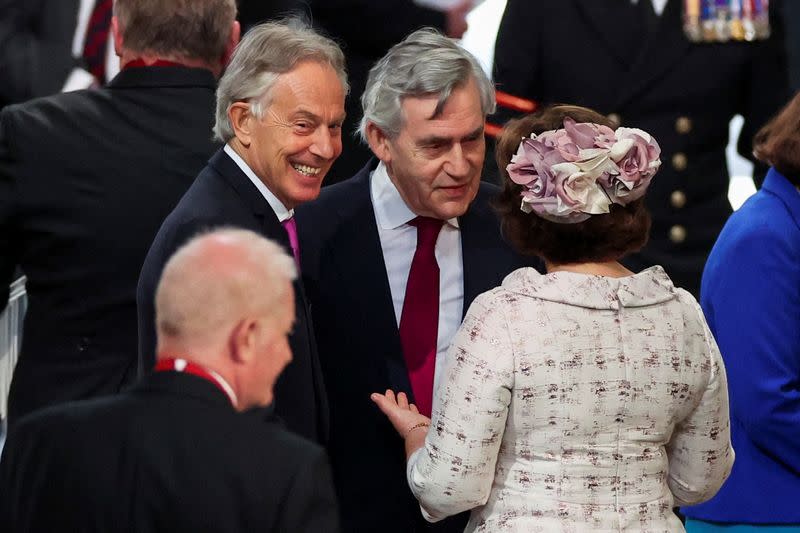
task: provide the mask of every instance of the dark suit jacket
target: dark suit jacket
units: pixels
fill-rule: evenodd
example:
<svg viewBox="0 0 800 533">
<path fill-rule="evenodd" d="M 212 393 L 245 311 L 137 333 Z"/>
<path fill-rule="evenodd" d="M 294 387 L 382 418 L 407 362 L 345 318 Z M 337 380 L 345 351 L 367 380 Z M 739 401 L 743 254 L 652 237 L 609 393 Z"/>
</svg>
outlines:
<svg viewBox="0 0 800 533">
<path fill-rule="evenodd" d="M 10 394 L 10 420 L 41 406 L 115 392 L 134 378 L 137 356 L 135 287 L 144 257 L 160 225 L 218 145 L 211 142 L 216 81 L 208 70 L 179 67 L 149 67 L 124 70 L 103 89 L 60 94 L 5 108 L 0 115 L 0 308 L 5 307 L 15 265 L 20 265 L 27 276 L 28 306 L 20 358 Z"/>
<path fill-rule="evenodd" d="M 374 160 L 351 179 L 324 189 L 318 200 L 297 210 L 303 274 L 315 312 L 315 329 L 331 405 L 331 438 L 329 447 L 345 532 L 367 532 L 462 531 L 466 524 L 465 514 L 431 526 L 423 520 L 417 503 L 407 486 L 403 443 L 385 417 L 370 401 L 369 394 L 390 388 L 412 394 L 402 350 L 370 193 L 370 173 L 377 164 Z M 498 221 L 487 202 L 498 190 L 490 184 L 482 184 L 477 197 L 466 214 L 459 219 L 464 265 L 464 313 L 477 295 L 498 285 L 507 274 L 519 267 L 531 264 L 531 260 L 516 255 L 501 239 Z"/>
<path fill-rule="evenodd" d="M 636 270 L 654 264 L 662 264 L 676 284 L 698 294 L 700 277 L 706 257 L 731 210 L 727 197 L 729 179 L 725 156 L 730 118 L 739 113 L 746 119 L 739 141 L 739 152 L 750 158 L 752 136 L 789 98 L 781 19 L 773 17 L 773 37 L 765 42 L 734 42 L 715 44 L 693 44 L 682 34 L 682 1 L 669 0 L 652 35 L 637 34 L 638 22 L 628 0 L 509 0 L 498 34 L 495 56 L 495 79 L 498 89 L 544 103 L 569 103 L 591 107 L 604 114 L 617 114 L 623 126 L 642 128 L 654 136 L 662 147 L 662 167 L 649 189 L 647 203 L 654 220 L 649 244 L 629 265 Z M 771 9 L 777 14 L 780 2 L 772 2 Z"/>
<path fill-rule="evenodd" d="M 287 234 L 267 202 L 255 186 L 228 155 L 220 149 L 210 160 L 160 229 L 145 260 L 137 290 L 139 325 L 139 373 L 149 373 L 154 366 L 156 345 L 154 300 L 156 287 L 163 269 L 170 256 L 190 238 L 202 231 L 224 226 L 249 229 L 281 244 L 288 254 L 292 254 Z M 325 442 L 328 429 L 327 402 L 312 329 L 311 319 L 302 285 L 299 281 L 294 283 L 296 315 L 293 333 L 290 338 L 293 359 L 281 376 L 275 389 L 275 409 L 290 429 L 309 439 L 319 442 Z"/>
<path fill-rule="evenodd" d="M 354 135 L 363 114 L 360 99 L 365 87 L 369 71 L 376 61 L 385 55 L 391 47 L 401 41 L 409 34 L 422 27 L 433 27 L 443 29 L 445 25 L 445 16 L 443 12 L 415 4 L 413 0 L 306 0 L 312 9 L 314 26 L 337 40 L 342 46 L 346 59 L 350 91 L 345 100 L 346 117 L 342 132 L 343 150 L 341 155 L 334 163 L 326 177 L 324 184 L 330 185 L 348 178 L 357 173 L 372 156 L 371 150 Z"/>
<path fill-rule="evenodd" d="M 24 101 L 31 98 L 59 93 L 73 68 L 80 66 L 80 61 L 72 56 L 72 44 L 76 28 L 79 0 L 0 0 L 0 81 L 0 108 L 7 104 Z"/>
<path fill-rule="evenodd" d="M 338 530 L 336 506 L 327 458 L 321 448 L 284 430 L 280 424 L 265 421 L 264 410 L 236 413 L 224 393 L 204 379 L 185 373 L 158 372 L 121 395 L 56 406 L 24 418 L 11 430 L 0 466 L 0 519 L 5 531 L 25 533 L 62 531 L 96 533 L 129 531 L 133 533 L 179 532 L 334 532 Z"/>
</svg>

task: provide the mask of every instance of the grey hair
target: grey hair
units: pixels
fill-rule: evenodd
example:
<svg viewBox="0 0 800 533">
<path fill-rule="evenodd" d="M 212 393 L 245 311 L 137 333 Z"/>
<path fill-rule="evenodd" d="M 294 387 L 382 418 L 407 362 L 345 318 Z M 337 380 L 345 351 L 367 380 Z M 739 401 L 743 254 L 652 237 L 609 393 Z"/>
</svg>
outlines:
<svg viewBox="0 0 800 533">
<path fill-rule="evenodd" d="M 334 69 L 346 94 L 349 89 L 343 52 L 334 41 L 317 33 L 301 20 L 297 18 L 259 24 L 248 31 L 235 50 L 226 71 L 220 80 L 216 95 L 216 120 L 213 132 L 216 140 L 227 142 L 235 136 L 227 114 L 232 103 L 245 101 L 251 104 L 251 113 L 258 118 L 262 118 L 265 107 L 269 104 L 269 93 L 280 75 L 290 71 L 301 61 L 310 60 L 328 64 Z"/>
<path fill-rule="evenodd" d="M 267 315 L 284 311 L 281 300 L 291 288 L 291 283 L 297 276 L 295 261 L 277 244 L 250 230 L 228 228 L 213 230 L 196 236 L 176 251 L 166 264 L 156 291 L 156 325 L 160 339 L 201 340 L 218 336 L 226 325 L 244 315 Z"/>
<path fill-rule="evenodd" d="M 496 106 L 494 86 L 475 57 L 452 40 L 431 28 L 424 28 L 414 32 L 392 48 L 370 71 L 365 90 L 361 98 L 363 114 L 359 127 L 359 135 L 367 143 L 366 131 L 368 123 L 372 122 L 390 137 L 396 137 L 402 128 L 403 120 L 401 104 L 404 98 L 438 95 L 438 103 L 432 119 L 440 114 L 453 90 L 468 83 L 471 79 L 475 80 L 480 94 L 481 108 L 485 116 L 493 112 Z"/>
</svg>

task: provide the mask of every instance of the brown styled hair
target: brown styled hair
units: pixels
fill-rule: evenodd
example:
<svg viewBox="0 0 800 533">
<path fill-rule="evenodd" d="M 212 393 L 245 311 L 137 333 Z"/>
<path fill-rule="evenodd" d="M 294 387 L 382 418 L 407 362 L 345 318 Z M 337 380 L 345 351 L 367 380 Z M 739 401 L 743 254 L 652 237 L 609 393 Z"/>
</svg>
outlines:
<svg viewBox="0 0 800 533">
<path fill-rule="evenodd" d="M 644 205 L 644 199 L 638 199 L 624 206 L 612 204 L 608 214 L 594 215 L 580 223 L 557 223 L 546 220 L 533 213 L 526 213 L 520 210 L 522 186 L 511 181 L 506 170 L 522 139 L 536 133 L 562 128 L 564 119 L 568 117 L 578 122 L 590 122 L 607 126 L 614 129 L 615 125 L 606 117 L 588 108 L 570 105 L 556 105 L 507 123 L 496 145 L 496 160 L 504 183 L 502 191 L 494 204 L 501 217 L 502 231 L 511 244 L 522 254 L 538 256 L 552 263 L 565 264 L 595 261 L 617 260 L 642 248 L 647 241 L 651 223 L 650 216 Z"/>
<path fill-rule="evenodd" d="M 753 154 L 760 161 L 773 167 L 796 186 L 800 186 L 800 92 L 798 92 L 791 101 L 754 136 Z"/>
<path fill-rule="evenodd" d="M 114 13 L 118 18 L 125 48 L 134 52 L 151 54 L 163 57 L 198 59 L 211 63 L 220 61 L 225 53 L 232 26 L 236 16 L 236 0 L 114 0 Z"/>
</svg>

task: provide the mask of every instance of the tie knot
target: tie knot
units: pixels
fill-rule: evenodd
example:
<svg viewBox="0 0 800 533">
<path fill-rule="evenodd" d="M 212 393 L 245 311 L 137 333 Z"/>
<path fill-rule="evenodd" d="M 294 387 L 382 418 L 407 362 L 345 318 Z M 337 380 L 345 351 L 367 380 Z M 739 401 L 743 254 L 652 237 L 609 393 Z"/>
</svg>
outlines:
<svg viewBox="0 0 800 533">
<path fill-rule="evenodd" d="M 286 230 L 287 232 L 296 234 L 297 230 L 296 226 L 296 222 L 294 218 L 293 217 L 283 221 L 282 224 Z"/>
<path fill-rule="evenodd" d="M 436 242 L 444 221 L 442 220 L 429 217 L 419 216 L 409 222 L 409 224 L 417 228 L 417 247 L 426 246 L 432 247 Z"/>
</svg>

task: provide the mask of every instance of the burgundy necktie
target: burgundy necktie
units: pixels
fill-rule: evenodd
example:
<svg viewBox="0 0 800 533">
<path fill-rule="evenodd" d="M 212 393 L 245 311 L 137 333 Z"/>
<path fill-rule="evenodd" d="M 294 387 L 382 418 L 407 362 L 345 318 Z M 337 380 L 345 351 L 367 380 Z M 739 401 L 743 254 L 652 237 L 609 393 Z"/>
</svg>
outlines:
<svg viewBox="0 0 800 533">
<path fill-rule="evenodd" d="M 290 244 L 297 267 L 299 273 L 300 265 L 300 259 L 299 244 L 295 219 L 293 217 L 281 222 L 287 232 Z"/>
<path fill-rule="evenodd" d="M 105 83 L 106 56 L 107 46 L 111 23 L 113 0 L 96 0 L 93 10 L 88 23 L 84 44 L 83 57 L 86 63 L 88 71 L 97 79 L 100 84 Z"/>
<path fill-rule="evenodd" d="M 402 347 L 416 406 L 424 416 L 431 416 L 433 386 L 437 348 L 439 307 L 439 268 L 435 255 L 435 245 L 444 221 L 426 217 L 418 217 L 408 223 L 417 228 L 417 244 L 410 270 L 405 295 L 399 330 Z"/>
</svg>

